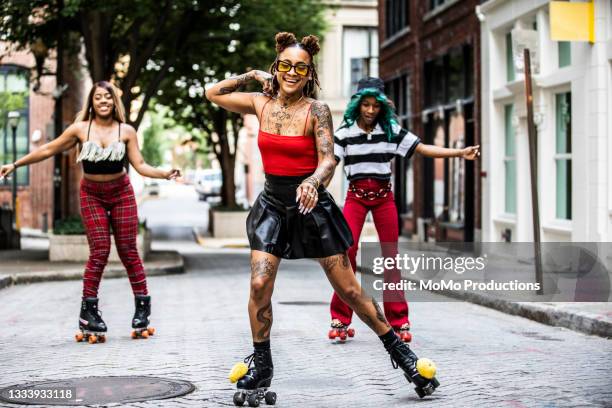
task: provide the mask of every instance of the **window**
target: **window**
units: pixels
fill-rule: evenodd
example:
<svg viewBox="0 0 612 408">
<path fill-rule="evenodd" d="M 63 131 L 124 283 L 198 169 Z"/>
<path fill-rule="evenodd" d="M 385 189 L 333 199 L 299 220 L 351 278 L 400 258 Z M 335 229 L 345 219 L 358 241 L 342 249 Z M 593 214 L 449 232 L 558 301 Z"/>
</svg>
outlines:
<svg viewBox="0 0 612 408">
<path fill-rule="evenodd" d="M 512 42 L 512 37 L 511 33 L 507 33 L 506 36 L 506 78 L 507 82 L 511 82 L 515 80 L 515 71 L 513 55 Z"/>
<path fill-rule="evenodd" d="M 411 114 L 412 110 L 411 103 L 411 84 L 409 75 L 403 75 L 385 83 L 386 93 L 395 105 L 400 125 L 407 130 L 411 129 Z M 412 160 L 401 158 L 399 164 L 396 168 L 396 171 L 403 172 L 403 177 L 398 178 L 403 186 L 396 187 L 396 193 L 404 199 L 399 204 L 399 211 L 403 214 L 413 214 L 414 192 L 414 177 Z"/>
<path fill-rule="evenodd" d="M 385 35 L 387 39 L 405 28 L 409 26 L 409 2 L 406 0 L 385 0 L 385 24 L 386 28 Z"/>
<path fill-rule="evenodd" d="M 504 157 L 505 183 L 505 202 L 504 211 L 509 214 L 516 214 L 516 166 L 515 139 L 514 128 L 512 124 L 512 118 L 514 113 L 514 109 L 513 105 L 506 105 L 504 108 L 504 116 L 505 132 L 504 136 L 505 140 Z"/>
<path fill-rule="evenodd" d="M 455 103 L 457 99 L 467 98 L 473 95 L 474 88 L 473 83 L 474 70 L 472 68 L 472 48 L 468 45 L 451 49 L 445 54 L 429 61 L 424 64 L 424 81 L 425 103 L 426 107 L 432 107 L 451 103 Z"/>
<path fill-rule="evenodd" d="M 29 118 L 28 99 L 29 85 L 28 81 L 29 75 L 27 70 L 11 65 L 0 66 L 0 115 L 2 115 L 0 134 L 0 164 L 11 163 L 14 161 L 13 152 L 13 132 L 7 121 L 7 116 L 9 111 L 16 111 L 20 113 L 20 117 L 16 133 L 16 153 L 18 158 L 28 153 L 29 147 Z M 29 182 L 29 167 L 25 166 L 17 169 L 16 177 L 18 185 L 27 185 Z M 5 178 L 2 185 L 8 185 L 10 184 Z"/>
<path fill-rule="evenodd" d="M 555 95 L 556 125 L 556 147 L 554 156 L 556 167 L 556 218 L 561 219 L 571 220 L 572 216 L 571 209 L 572 183 L 571 170 L 571 93 L 563 93 Z"/>
<path fill-rule="evenodd" d="M 344 59 L 343 64 L 343 93 L 345 97 L 349 97 L 356 91 L 358 81 L 362 78 L 368 76 L 378 76 L 378 36 L 377 29 L 372 27 L 350 27 L 343 30 Z"/>
<path fill-rule="evenodd" d="M 434 10 L 434 9 L 443 5 L 448 2 L 450 2 L 450 0 L 430 0 L 430 10 Z"/>
<path fill-rule="evenodd" d="M 571 65 L 571 43 L 566 41 L 561 41 L 563 42 L 558 42 L 558 64 L 559 68 L 565 67 Z"/>
<path fill-rule="evenodd" d="M 465 220 L 465 161 L 461 158 L 449 158 L 449 179 L 448 183 L 449 195 L 449 220 L 452 222 L 461 222 Z M 465 118 L 462 112 L 455 111 L 450 117 L 449 127 L 448 131 L 449 137 L 449 147 L 457 149 L 461 149 L 465 147 L 465 134 L 466 128 Z"/>
</svg>

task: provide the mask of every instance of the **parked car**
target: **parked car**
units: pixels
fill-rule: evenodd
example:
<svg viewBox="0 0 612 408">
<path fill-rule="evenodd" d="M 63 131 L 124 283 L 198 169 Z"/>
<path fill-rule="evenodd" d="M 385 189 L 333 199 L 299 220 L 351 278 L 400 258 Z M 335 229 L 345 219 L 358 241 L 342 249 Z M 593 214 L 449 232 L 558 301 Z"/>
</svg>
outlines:
<svg viewBox="0 0 612 408">
<path fill-rule="evenodd" d="M 194 186 L 200 200 L 206 200 L 208 197 L 221 196 L 222 178 L 222 174 L 220 170 L 216 169 L 204 169 L 196 172 Z"/>
<path fill-rule="evenodd" d="M 160 191 L 160 187 L 158 182 L 154 180 L 146 180 L 144 186 L 144 190 L 146 194 L 153 196 L 158 196 Z"/>
</svg>

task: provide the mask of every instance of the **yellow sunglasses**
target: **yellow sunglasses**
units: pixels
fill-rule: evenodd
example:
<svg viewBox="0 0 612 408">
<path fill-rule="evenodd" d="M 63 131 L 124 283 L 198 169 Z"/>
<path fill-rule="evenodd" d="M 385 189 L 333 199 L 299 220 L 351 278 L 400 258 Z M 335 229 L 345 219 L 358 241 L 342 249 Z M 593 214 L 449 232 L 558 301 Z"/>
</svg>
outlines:
<svg viewBox="0 0 612 408">
<path fill-rule="evenodd" d="M 277 72 L 289 72 L 293 68 L 296 74 L 304 77 L 308 76 L 310 69 L 310 65 L 304 63 L 300 63 L 293 65 L 288 62 L 284 61 L 278 61 L 276 65 Z"/>
</svg>

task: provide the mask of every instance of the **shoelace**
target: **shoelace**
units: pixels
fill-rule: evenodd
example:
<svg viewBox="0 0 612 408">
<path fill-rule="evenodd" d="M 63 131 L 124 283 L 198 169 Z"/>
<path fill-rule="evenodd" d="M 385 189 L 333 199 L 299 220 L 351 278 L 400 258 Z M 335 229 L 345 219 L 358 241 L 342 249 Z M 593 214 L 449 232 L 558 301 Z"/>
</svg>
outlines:
<svg viewBox="0 0 612 408">
<path fill-rule="evenodd" d="M 250 368 L 254 360 L 255 356 L 255 352 L 252 353 L 252 354 L 248 356 L 243 360 L 246 365 L 247 363 L 249 368 Z"/>
<path fill-rule="evenodd" d="M 390 358 L 392 363 L 392 367 L 395 369 L 398 369 L 399 366 L 397 362 L 391 357 Z"/>
<path fill-rule="evenodd" d="M 332 322 L 331 327 L 335 329 L 339 329 L 348 327 L 340 322 Z"/>
</svg>

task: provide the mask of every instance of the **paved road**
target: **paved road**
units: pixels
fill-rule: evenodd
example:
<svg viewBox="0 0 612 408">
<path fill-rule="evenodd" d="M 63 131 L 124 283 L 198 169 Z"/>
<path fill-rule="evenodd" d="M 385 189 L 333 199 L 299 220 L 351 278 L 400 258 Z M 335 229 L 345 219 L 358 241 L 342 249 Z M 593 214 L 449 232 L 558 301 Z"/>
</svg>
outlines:
<svg viewBox="0 0 612 408">
<path fill-rule="evenodd" d="M 544 325 L 467 303 L 455 302 L 413 303 L 411 309 L 416 352 L 437 362 L 442 385 L 434 396 L 420 401 L 398 370 L 393 370 L 388 357 L 378 340 L 361 322 L 356 322 L 357 337 L 346 344 L 333 344 L 326 339 L 330 290 L 323 274 L 312 260 L 282 262 L 273 302 L 275 323 L 271 334 L 276 373 L 273 385 L 279 396 L 278 407 L 325 407 L 398 407 L 416 403 L 422 407 L 573 407 L 612 406 L 612 341 Z M 193 244 L 186 257 L 187 274 L 153 278 L 149 280 L 153 303 L 153 322 L 159 333 L 149 340 L 134 341 L 129 338 L 132 301 L 128 280 L 107 280 L 102 283 L 100 305 L 109 328 L 109 340 L 106 344 L 92 345 L 73 342 L 72 337 L 76 327 L 80 293 L 80 282 L 57 282 L 11 287 L 0 292 L 0 386 L 37 380 L 99 375 L 151 375 L 192 381 L 198 387 L 195 392 L 183 398 L 134 404 L 129 407 L 208 407 L 232 405 L 233 388 L 226 378 L 230 365 L 251 353 L 251 342 L 246 311 L 249 275 L 247 254 L 243 251 L 221 254 L 199 252 Z"/>
<path fill-rule="evenodd" d="M 161 181 L 159 196 L 151 196 L 146 198 L 139 207 L 139 218 L 147 220 L 147 225 L 151 230 L 154 239 L 163 240 L 184 240 L 193 239 L 193 227 L 201 231 L 208 231 L 209 205 L 206 201 L 199 201 L 193 186 Z"/>
</svg>

